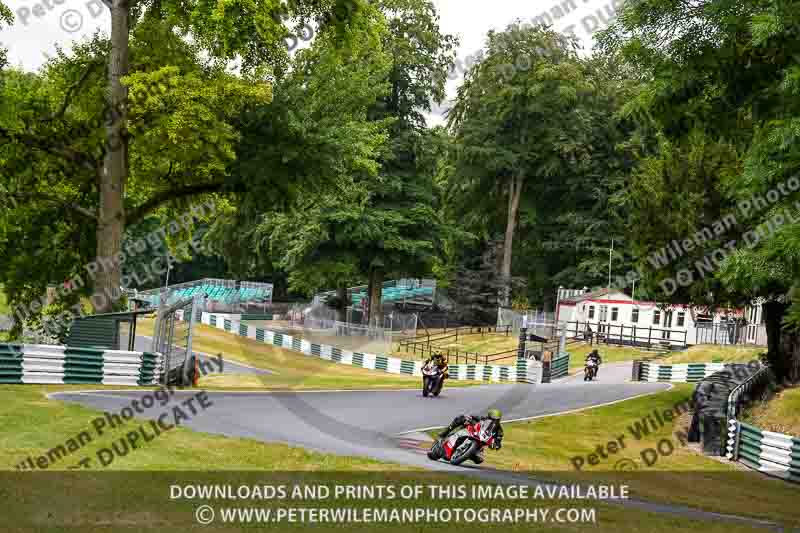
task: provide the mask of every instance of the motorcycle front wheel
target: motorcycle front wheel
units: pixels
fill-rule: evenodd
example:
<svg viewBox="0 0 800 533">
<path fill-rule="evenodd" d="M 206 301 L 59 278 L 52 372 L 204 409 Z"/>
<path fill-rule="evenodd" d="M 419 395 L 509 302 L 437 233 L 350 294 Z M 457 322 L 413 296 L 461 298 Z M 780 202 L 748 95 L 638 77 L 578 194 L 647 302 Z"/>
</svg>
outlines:
<svg viewBox="0 0 800 533">
<path fill-rule="evenodd" d="M 442 447 L 441 442 L 437 440 L 432 446 L 427 455 L 430 460 L 437 461 L 442 457 Z"/>
<path fill-rule="evenodd" d="M 429 393 L 429 383 L 430 379 L 427 377 L 423 377 L 423 384 L 422 389 L 423 397 L 428 397 Z"/>
<path fill-rule="evenodd" d="M 450 459 L 450 464 L 457 466 L 464 462 L 476 452 L 478 447 L 478 443 L 471 439 L 469 439 L 461 444 L 453 453 Z"/>
</svg>

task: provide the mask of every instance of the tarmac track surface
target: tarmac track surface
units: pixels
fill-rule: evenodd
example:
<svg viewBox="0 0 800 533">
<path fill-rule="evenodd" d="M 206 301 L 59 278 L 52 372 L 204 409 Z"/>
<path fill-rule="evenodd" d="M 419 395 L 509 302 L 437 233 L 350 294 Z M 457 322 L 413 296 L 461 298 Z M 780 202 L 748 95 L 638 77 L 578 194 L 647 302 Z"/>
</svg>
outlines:
<svg viewBox="0 0 800 533">
<path fill-rule="evenodd" d="M 483 414 L 490 408 L 500 408 L 506 421 L 551 415 L 606 404 L 666 390 L 671 386 L 664 383 L 629 383 L 631 363 L 602 365 L 598 381 L 584 383 L 581 375 L 568 377 L 555 383 L 535 386 L 519 384 L 445 388 L 438 398 L 423 398 L 419 390 L 366 391 L 268 392 L 206 392 L 213 405 L 191 417 L 186 426 L 199 431 L 268 442 L 281 442 L 321 452 L 364 457 L 440 471 L 450 471 L 465 475 L 476 475 L 492 482 L 542 484 L 529 476 L 474 466 L 470 461 L 459 467 L 428 460 L 418 445 L 429 440 L 425 430 L 445 426 L 460 413 Z M 148 392 L 144 391 L 84 391 L 49 394 L 51 399 L 76 403 L 99 410 L 117 412 Z M 670 513 L 695 518 L 740 521 L 771 527 L 768 522 L 695 510 L 685 507 L 630 500 L 624 503 L 650 511 Z M 153 419 L 193 395 L 197 391 L 177 391 L 173 401 L 164 407 L 155 406 L 139 416 Z"/>
</svg>

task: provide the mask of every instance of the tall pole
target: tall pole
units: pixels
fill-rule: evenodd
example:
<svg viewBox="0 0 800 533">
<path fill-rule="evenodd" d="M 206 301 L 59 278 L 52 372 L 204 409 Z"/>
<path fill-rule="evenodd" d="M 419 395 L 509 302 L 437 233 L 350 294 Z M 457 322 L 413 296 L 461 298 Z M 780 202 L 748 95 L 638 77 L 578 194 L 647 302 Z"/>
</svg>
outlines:
<svg viewBox="0 0 800 533">
<path fill-rule="evenodd" d="M 610 247 L 609 256 L 609 270 L 608 277 L 607 292 L 610 292 L 611 279 L 612 265 L 612 257 L 614 241 L 612 237 L 611 249 Z"/>
<path fill-rule="evenodd" d="M 633 282 L 632 295 L 632 299 L 635 303 L 635 285 L 636 281 L 634 279 Z"/>
<path fill-rule="evenodd" d="M 557 290 L 557 295 L 555 311 L 554 324 L 554 326 L 557 331 L 559 319 L 559 310 L 560 298 L 560 294 L 563 288 L 563 286 L 559 286 Z"/>
</svg>

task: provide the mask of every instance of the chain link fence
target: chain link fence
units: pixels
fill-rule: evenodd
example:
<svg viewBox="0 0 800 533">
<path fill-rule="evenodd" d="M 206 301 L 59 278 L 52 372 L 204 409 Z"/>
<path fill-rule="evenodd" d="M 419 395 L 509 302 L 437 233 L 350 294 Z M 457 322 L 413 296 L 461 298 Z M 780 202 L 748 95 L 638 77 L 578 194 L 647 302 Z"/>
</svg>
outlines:
<svg viewBox="0 0 800 533">
<path fill-rule="evenodd" d="M 164 370 L 163 381 L 164 385 L 171 384 L 189 385 L 187 365 L 192 354 L 192 342 L 193 328 L 196 321 L 192 319 L 202 312 L 202 296 L 198 294 L 191 297 L 182 299 L 172 304 L 165 304 L 159 307 L 154 332 L 152 351 L 160 353 L 164 356 Z M 161 299 L 169 302 L 169 297 Z"/>
</svg>

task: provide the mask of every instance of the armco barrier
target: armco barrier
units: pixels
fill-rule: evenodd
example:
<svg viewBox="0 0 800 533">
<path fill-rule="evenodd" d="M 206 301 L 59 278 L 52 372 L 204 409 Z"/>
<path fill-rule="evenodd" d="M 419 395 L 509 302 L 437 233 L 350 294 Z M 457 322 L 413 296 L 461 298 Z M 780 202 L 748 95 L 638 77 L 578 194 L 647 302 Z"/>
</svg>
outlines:
<svg viewBox="0 0 800 533">
<path fill-rule="evenodd" d="M 673 382 L 699 382 L 715 373 L 725 369 L 725 363 L 695 363 L 668 365 L 654 363 L 646 361 L 634 361 L 634 368 L 638 368 L 638 381 L 643 381 L 656 382 L 660 381 Z"/>
<path fill-rule="evenodd" d="M 727 457 L 732 460 L 740 462 L 751 468 L 772 476 L 800 484 L 800 438 L 763 430 L 735 419 L 729 419 L 728 426 Z"/>
<path fill-rule="evenodd" d="M 163 371 L 163 360 L 161 354 L 45 345 L 15 344 L 0 344 L 0 384 L 97 384 L 120 385 L 154 385 Z"/>
<path fill-rule="evenodd" d="M 202 323 L 240 336 L 337 363 L 390 373 L 421 376 L 422 361 L 411 361 L 382 355 L 351 351 L 329 345 L 315 343 L 299 338 L 247 324 L 222 318 L 210 313 L 202 313 Z M 521 360 L 514 366 L 506 366 L 471 364 L 450 365 L 449 374 L 451 379 L 497 382 L 519 382 L 532 384 L 541 383 L 542 375 L 540 362 L 533 360 Z"/>
</svg>

